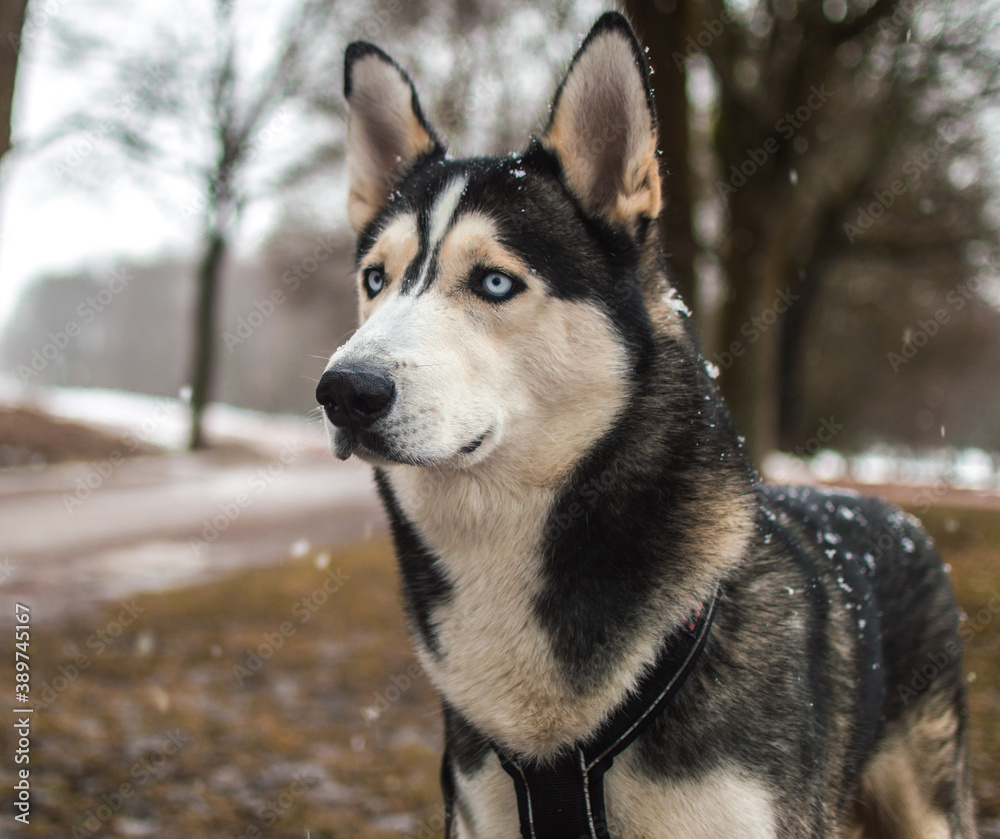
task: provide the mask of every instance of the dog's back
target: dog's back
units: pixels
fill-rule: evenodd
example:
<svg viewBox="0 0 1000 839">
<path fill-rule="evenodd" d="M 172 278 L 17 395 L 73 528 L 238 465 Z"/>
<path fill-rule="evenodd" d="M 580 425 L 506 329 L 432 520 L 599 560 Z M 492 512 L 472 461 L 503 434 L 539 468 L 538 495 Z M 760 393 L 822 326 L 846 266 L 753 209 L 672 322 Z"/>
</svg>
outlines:
<svg viewBox="0 0 1000 839">
<path fill-rule="evenodd" d="M 968 780 L 967 717 L 957 610 L 944 567 L 934 546 L 916 520 L 880 499 L 814 489 L 765 487 L 774 524 L 786 536 L 787 554 L 812 576 L 808 584 L 813 619 L 826 621 L 824 632 L 814 631 L 809 657 L 816 678 L 830 681 L 821 692 L 832 724 L 827 744 L 839 742 L 844 748 L 842 778 L 836 780 L 841 790 L 840 807 L 855 810 L 854 818 L 874 836 L 975 836 Z"/>
</svg>

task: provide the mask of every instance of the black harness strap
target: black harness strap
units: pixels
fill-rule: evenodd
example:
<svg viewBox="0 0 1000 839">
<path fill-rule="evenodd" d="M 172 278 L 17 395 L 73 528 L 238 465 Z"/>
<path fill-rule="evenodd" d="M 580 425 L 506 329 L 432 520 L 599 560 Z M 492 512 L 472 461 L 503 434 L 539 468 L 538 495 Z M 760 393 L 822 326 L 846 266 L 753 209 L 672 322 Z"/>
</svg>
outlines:
<svg viewBox="0 0 1000 839">
<path fill-rule="evenodd" d="M 624 700 L 594 735 L 553 761 L 540 765 L 533 761 L 520 759 L 496 743 L 491 743 L 504 769 L 513 779 L 517 796 L 522 839 L 605 839 L 609 836 L 605 812 L 603 776 L 611 768 L 615 756 L 625 749 L 672 700 L 695 665 L 706 643 L 719 599 L 718 589 L 710 602 L 694 612 L 684 626 L 664 643 L 653 669 L 640 683 L 638 689 Z M 446 793 L 448 817 L 452 815 L 448 800 L 451 796 Z"/>
</svg>

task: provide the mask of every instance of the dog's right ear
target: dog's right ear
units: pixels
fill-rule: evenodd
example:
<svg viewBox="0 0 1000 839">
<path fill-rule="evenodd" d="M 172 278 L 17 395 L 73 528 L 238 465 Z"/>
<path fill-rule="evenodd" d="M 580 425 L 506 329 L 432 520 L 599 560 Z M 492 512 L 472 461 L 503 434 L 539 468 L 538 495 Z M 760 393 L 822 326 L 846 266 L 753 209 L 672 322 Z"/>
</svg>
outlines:
<svg viewBox="0 0 1000 839">
<path fill-rule="evenodd" d="M 368 42 L 353 42 L 346 49 L 344 92 L 350 110 L 347 147 L 349 178 L 348 217 L 354 229 L 360 233 L 385 204 L 391 191 L 420 157 L 444 152 L 444 148 L 423 116 L 414 86 L 404 71 L 383 51 Z"/>
<path fill-rule="evenodd" d="M 556 94 L 548 127 L 541 139 L 544 146 L 559 158 L 565 184 L 585 213 L 637 231 L 643 219 L 652 220 L 660 214 L 660 182 L 656 143 L 658 137 L 646 58 L 625 16 L 611 11 L 601 16 L 582 44 Z"/>
</svg>

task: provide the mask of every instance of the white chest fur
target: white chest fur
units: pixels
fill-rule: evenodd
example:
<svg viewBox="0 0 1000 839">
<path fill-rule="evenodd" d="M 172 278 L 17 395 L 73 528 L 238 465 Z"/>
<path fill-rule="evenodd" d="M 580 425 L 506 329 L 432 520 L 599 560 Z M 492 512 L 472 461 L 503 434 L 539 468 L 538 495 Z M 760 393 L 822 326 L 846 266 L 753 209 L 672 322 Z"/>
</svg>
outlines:
<svg viewBox="0 0 1000 839">
<path fill-rule="evenodd" d="M 591 732 L 633 684 L 636 672 L 653 654 L 657 639 L 653 636 L 641 642 L 600 689 L 583 696 L 567 684 L 552 653 L 549 639 L 536 618 L 534 604 L 541 585 L 543 530 L 555 491 L 545 488 L 511 490 L 502 482 L 465 474 L 443 476 L 426 470 L 405 469 L 389 472 L 389 479 L 402 509 L 435 555 L 453 591 L 451 599 L 431 615 L 442 653 L 439 658 L 421 649 L 422 662 L 442 695 L 480 730 L 523 753 L 544 755 Z"/>
</svg>

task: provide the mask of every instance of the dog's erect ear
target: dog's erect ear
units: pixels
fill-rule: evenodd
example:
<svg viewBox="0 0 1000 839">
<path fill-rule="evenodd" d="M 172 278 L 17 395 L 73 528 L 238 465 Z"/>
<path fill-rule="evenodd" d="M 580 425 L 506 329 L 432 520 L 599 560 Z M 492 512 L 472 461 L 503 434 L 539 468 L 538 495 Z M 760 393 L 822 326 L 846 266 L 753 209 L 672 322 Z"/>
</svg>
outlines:
<svg viewBox="0 0 1000 839">
<path fill-rule="evenodd" d="M 423 116 L 414 87 L 409 78 L 390 57 L 372 44 L 354 41 L 346 50 L 344 93 L 350 108 L 347 150 L 350 184 L 348 203 L 348 218 L 356 231 L 361 231 L 384 205 L 391 191 L 417 159 L 424 155 L 444 152 L 444 148 Z"/>
<path fill-rule="evenodd" d="M 564 183 L 588 215 L 600 217 L 634 231 L 641 216 L 652 219 L 659 215 L 661 195 L 656 146 L 656 123 L 644 54 L 626 18 L 612 11 L 600 17 L 576 54 L 554 100 L 549 124 L 541 139 L 544 146 L 556 154 L 562 166 Z"/>
</svg>

